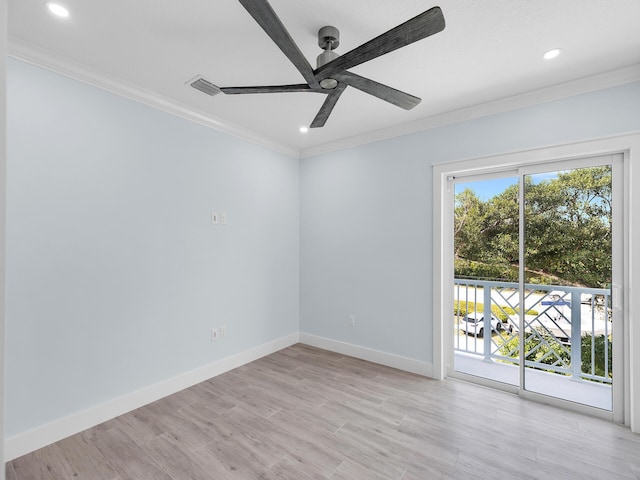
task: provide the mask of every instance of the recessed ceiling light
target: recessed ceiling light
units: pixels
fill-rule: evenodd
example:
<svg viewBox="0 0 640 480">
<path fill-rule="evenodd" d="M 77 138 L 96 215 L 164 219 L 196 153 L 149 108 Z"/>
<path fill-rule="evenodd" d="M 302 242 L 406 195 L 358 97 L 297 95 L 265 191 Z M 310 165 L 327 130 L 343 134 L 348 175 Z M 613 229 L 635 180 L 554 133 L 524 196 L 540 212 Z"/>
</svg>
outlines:
<svg viewBox="0 0 640 480">
<path fill-rule="evenodd" d="M 543 56 L 544 59 L 549 60 L 555 58 L 560 54 L 562 50 L 559 48 L 554 48 L 544 53 Z"/>
<path fill-rule="evenodd" d="M 299 131 L 302 133 L 307 133 L 309 129 L 307 128 L 309 127 L 303 126 L 299 128 Z"/>
<path fill-rule="evenodd" d="M 47 2 L 45 5 L 50 12 L 56 16 L 64 18 L 69 17 L 70 13 L 68 9 L 65 7 L 57 3 L 53 2 Z"/>
</svg>

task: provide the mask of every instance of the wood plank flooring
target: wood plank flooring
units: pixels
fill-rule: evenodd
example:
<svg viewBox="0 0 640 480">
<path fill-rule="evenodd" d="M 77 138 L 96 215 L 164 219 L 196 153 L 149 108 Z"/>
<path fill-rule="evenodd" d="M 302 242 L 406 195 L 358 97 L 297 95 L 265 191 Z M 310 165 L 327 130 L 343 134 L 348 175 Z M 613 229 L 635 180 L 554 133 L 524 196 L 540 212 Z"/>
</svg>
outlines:
<svg viewBox="0 0 640 480">
<path fill-rule="evenodd" d="M 453 380 L 439 382 L 378 365 L 302 345 L 295 345 L 12 461 L 6 465 L 7 480 L 87 479 L 92 480 L 229 480 L 322 480 L 533 479 L 596 480 L 640 479 L 640 437 L 621 426 L 520 399 L 512 395 Z"/>
</svg>

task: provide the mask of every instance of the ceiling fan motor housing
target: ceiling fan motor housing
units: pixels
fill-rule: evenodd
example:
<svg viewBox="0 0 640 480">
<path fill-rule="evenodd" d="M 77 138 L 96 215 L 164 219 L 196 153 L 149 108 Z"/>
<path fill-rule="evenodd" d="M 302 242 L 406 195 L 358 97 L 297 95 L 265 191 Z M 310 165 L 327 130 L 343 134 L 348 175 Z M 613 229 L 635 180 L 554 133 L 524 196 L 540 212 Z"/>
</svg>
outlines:
<svg viewBox="0 0 640 480">
<path fill-rule="evenodd" d="M 339 55 L 335 52 L 330 50 L 326 50 L 317 56 L 317 68 L 318 68 L 335 59 L 339 57 Z"/>
<path fill-rule="evenodd" d="M 340 34 L 338 28 L 331 26 L 323 26 L 318 32 L 318 45 L 324 50 L 317 58 L 317 68 L 318 68 L 330 62 L 340 56 L 333 50 L 339 46 L 339 40 Z M 320 84 L 323 89 L 334 89 L 337 85 L 337 81 L 331 78 L 327 78 L 320 81 Z"/>
</svg>

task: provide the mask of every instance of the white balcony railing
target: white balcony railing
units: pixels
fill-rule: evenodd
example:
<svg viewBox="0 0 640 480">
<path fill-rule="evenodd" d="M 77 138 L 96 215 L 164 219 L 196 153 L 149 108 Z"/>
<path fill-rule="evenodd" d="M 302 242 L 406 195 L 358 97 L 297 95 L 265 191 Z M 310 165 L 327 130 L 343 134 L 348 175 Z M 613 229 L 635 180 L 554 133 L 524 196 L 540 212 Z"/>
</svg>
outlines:
<svg viewBox="0 0 640 480">
<path fill-rule="evenodd" d="M 579 381 L 586 380 L 603 384 L 612 384 L 611 346 L 612 328 L 610 302 L 610 290 L 604 289 L 525 284 L 524 328 L 525 367 L 566 376 Z M 520 349 L 519 295 L 517 283 L 478 280 L 474 279 L 454 279 L 454 323 L 455 327 L 454 346 L 456 351 L 479 356 L 488 361 L 514 365 L 519 365 Z M 490 328 L 487 319 L 494 317 Z"/>
</svg>

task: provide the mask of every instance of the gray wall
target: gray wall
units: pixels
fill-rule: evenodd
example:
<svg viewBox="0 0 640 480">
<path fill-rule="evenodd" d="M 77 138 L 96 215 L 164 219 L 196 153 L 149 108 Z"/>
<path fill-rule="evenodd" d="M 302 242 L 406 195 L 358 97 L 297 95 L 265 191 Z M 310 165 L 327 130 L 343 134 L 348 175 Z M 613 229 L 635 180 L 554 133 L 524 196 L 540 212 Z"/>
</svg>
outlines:
<svg viewBox="0 0 640 480">
<path fill-rule="evenodd" d="M 8 159 L 7 412 L 6 433 L 9 437 L 206 364 L 298 331 L 299 167 L 299 161 L 41 69 L 11 59 L 8 64 Z M 211 210 L 228 213 L 228 226 L 211 226 Z M 226 339 L 211 343 L 210 328 L 227 325 Z"/>
<path fill-rule="evenodd" d="M 573 142 L 640 130 L 640 83 L 634 83 L 499 114 L 303 160 L 301 166 L 301 332 L 430 363 L 432 359 L 432 323 L 431 316 L 432 290 L 432 164 Z M 356 314 L 356 327 L 348 327 L 349 314 Z"/>
</svg>

